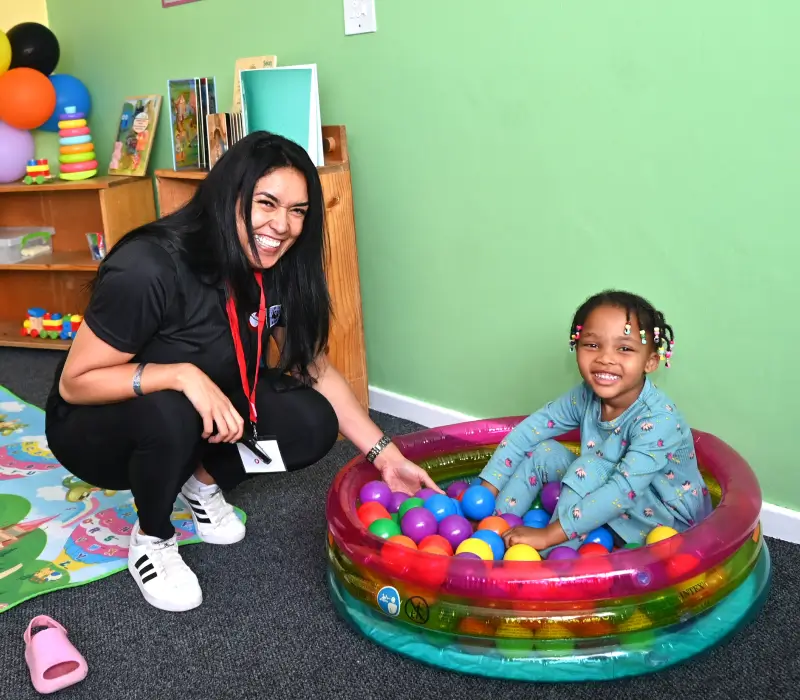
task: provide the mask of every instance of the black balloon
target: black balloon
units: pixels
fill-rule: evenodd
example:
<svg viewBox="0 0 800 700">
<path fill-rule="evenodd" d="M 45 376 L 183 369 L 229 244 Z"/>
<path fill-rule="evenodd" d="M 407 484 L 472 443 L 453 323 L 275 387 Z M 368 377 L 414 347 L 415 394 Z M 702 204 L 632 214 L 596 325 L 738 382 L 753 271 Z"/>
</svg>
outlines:
<svg viewBox="0 0 800 700">
<path fill-rule="evenodd" d="M 34 22 L 26 22 L 15 25 L 6 33 L 11 46 L 12 56 L 10 68 L 26 67 L 34 69 L 49 76 L 57 65 L 60 57 L 60 48 L 57 38 L 50 29 L 41 24 Z"/>
</svg>

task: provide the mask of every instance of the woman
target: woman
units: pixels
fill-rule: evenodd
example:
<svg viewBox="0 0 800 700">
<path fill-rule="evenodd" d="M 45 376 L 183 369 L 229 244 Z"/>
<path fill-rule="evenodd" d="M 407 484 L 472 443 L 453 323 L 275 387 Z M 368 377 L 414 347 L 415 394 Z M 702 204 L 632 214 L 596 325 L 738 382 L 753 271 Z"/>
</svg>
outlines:
<svg viewBox="0 0 800 700">
<path fill-rule="evenodd" d="M 303 148 L 279 136 L 260 131 L 243 138 L 220 159 L 187 205 L 169 216 L 130 232 L 112 249 L 100 267 L 83 321 L 65 361 L 59 366 L 47 406 L 46 429 L 50 450 L 71 473 L 97 487 L 132 491 L 139 518 L 133 528 L 127 566 L 148 603 L 165 610 L 184 611 L 201 605 L 203 595 L 195 575 L 181 559 L 170 517 L 178 492 L 190 506 L 198 536 L 212 544 L 232 544 L 244 538 L 245 527 L 221 493 L 244 480 L 248 438 L 274 437 L 287 470 L 297 470 L 315 463 L 331 449 L 340 431 L 370 458 L 390 488 L 411 493 L 423 486 L 435 487 L 427 473 L 407 460 L 371 420 L 336 369 L 325 360 L 331 306 L 324 274 L 323 194 L 317 170 Z M 277 342 L 281 358 L 278 368 L 261 367 L 270 336 Z"/>
</svg>

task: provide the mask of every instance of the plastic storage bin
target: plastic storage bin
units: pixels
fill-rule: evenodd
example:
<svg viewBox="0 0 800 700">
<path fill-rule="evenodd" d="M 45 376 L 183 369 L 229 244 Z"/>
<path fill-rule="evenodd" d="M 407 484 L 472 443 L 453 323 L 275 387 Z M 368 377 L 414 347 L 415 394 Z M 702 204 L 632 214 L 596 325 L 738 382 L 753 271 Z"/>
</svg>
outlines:
<svg viewBox="0 0 800 700">
<path fill-rule="evenodd" d="M 56 233 L 53 227 L 0 227 L 0 264 L 15 264 L 35 257 L 52 253 L 52 236 Z"/>
</svg>

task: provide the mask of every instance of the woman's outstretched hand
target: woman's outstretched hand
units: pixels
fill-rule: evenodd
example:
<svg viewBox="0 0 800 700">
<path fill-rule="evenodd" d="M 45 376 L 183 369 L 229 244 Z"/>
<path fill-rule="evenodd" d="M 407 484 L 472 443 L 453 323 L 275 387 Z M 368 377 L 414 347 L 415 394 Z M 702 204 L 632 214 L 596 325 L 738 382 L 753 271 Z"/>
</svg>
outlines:
<svg viewBox="0 0 800 700">
<path fill-rule="evenodd" d="M 190 364 L 182 364 L 178 370 L 177 381 L 179 389 L 189 400 L 200 415 L 203 422 L 203 432 L 202 437 L 212 443 L 234 443 L 242 437 L 244 426 L 244 421 L 229 399 L 204 372 L 194 365 Z M 216 425 L 216 434 L 213 432 Z"/>
<path fill-rule="evenodd" d="M 377 458 L 375 464 L 381 474 L 382 480 L 389 486 L 391 490 L 412 495 L 423 488 L 430 488 L 438 493 L 445 493 L 436 484 L 426 471 L 404 457 L 396 446 L 390 444 Z"/>
</svg>

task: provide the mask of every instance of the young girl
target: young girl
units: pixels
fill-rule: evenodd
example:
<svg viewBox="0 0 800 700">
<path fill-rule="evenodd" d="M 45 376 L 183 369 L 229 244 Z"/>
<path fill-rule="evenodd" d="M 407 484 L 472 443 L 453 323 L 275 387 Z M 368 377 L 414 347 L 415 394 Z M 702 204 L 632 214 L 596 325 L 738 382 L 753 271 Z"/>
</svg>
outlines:
<svg viewBox="0 0 800 700">
<path fill-rule="evenodd" d="M 608 525 L 617 544 L 643 543 L 649 531 L 660 524 L 682 531 L 704 518 L 712 510 L 707 490 L 697 465 L 691 429 L 672 401 L 647 378 L 664 359 L 668 368 L 674 342 L 672 328 L 665 322 L 664 315 L 639 295 L 609 290 L 588 299 L 576 312 L 571 326 L 570 349 L 576 352 L 582 383 L 521 422 L 502 442 L 480 475 L 483 484 L 496 495 L 496 512 L 522 515 L 529 509 L 543 485 L 550 481 L 561 481 L 560 497 L 550 523 L 546 528 L 514 527 L 503 534 L 507 545 L 526 543 L 541 551 L 563 543 L 577 548 L 591 530 Z M 577 456 L 553 438 L 580 427 L 581 455 Z"/>
</svg>

